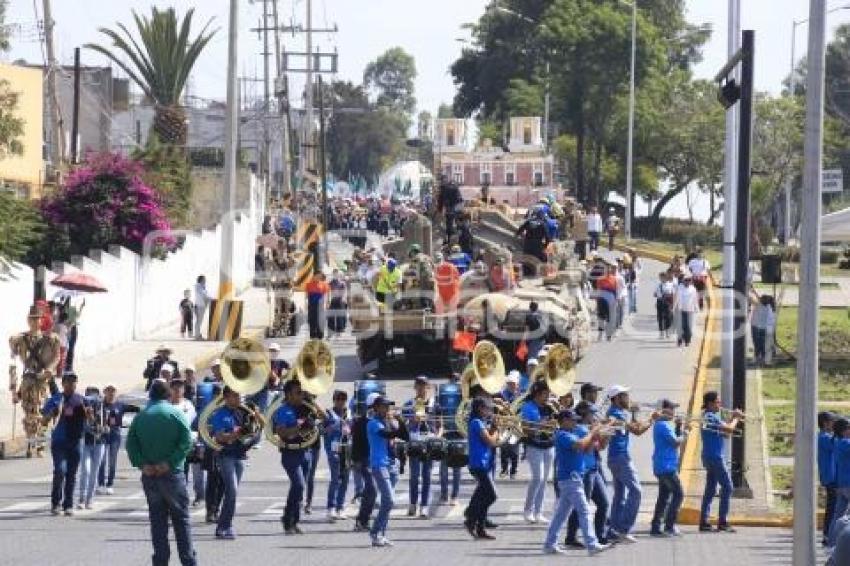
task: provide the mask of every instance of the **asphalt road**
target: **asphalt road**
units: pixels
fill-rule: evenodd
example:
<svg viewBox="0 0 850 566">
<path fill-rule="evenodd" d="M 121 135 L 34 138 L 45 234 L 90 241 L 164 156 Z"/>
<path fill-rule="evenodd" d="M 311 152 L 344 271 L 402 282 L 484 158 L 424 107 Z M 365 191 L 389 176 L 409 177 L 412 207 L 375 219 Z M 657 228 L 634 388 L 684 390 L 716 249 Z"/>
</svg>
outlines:
<svg viewBox="0 0 850 566">
<path fill-rule="evenodd" d="M 234 527 L 239 536 L 235 541 L 219 541 L 213 538 L 213 526 L 204 524 L 202 507 L 193 511 L 193 530 L 200 564 L 229 565 L 266 563 L 309 565 L 374 564 L 537 564 L 542 560 L 563 560 L 540 555 L 545 527 L 523 523 L 522 513 L 527 473 L 521 462 L 518 480 L 498 482 L 499 500 L 493 509 L 492 518 L 500 524 L 495 542 L 472 542 L 461 525 L 463 506 L 435 506 L 430 520 L 406 518 L 407 476 L 401 479 L 388 535 L 397 545 L 390 549 L 372 549 L 366 534 L 352 532 L 353 520 L 329 524 L 324 517 L 327 469 L 323 455 L 318 474 L 313 515 L 304 518 L 304 536 L 284 537 L 279 520 L 287 486 L 276 452 L 268 445 L 252 452 L 240 492 Z M 93 511 L 79 511 L 75 517 L 53 517 L 49 515 L 50 458 L 0 462 L 0 565 L 149 565 L 150 548 L 146 505 L 138 477 L 123 455 L 114 496 L 96 496 Z M 592 559 L 575 550 L 566 558 L 573 564 L 662 565 L 790 564 L 790 532 L 776 529 L 740 529 L 737 534 L 697 534 L 694 528 L 684 527 L 685 536 L 678 539 L 651 539 L 646 534 L 656 489 L 650 466 L 651 440 L 648 436 L 634 441 L 634 454 L 645 489 L 636 545 L 620 546 Z M 646 260 L 639 300 L 640 311 L 613 342 L 595 343 L 579 367 L 579 379 L 603 384 L 620 383 L 634 387 L 634 399 L 649 403 L 664 395 L 685 402 L 693 373 L 697 342 L 689 349 L 677 348 L 674 342 L 659 340 L 654 325 L 651 275 L 658 272 L 660 264 Z M 341 382 L 351 382 L 362 374 L 349 337 L 334 340 Z M 387 394 L 400 401 L 410 395 L 410 381 L 390 381 Z M 473 484 L 465 476 L 461 494 L 462 503 L 467 500 Z M 294 342 L 284 344 L 284 355 L 295 353 L 299 346 Z M 550 516 L 554 498 L 550 487 L 545 508 Z M 177 563 L 176 550 L 171 562 Z"/>
</svg>

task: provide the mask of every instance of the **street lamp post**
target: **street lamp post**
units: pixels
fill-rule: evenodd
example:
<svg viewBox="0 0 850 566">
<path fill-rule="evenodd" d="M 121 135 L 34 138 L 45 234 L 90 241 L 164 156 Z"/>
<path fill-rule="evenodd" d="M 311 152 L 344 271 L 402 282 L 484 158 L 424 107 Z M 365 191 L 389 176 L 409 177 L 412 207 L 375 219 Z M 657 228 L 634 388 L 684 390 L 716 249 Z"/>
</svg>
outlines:
<svg viewBox="0 0 850 566">
<path fill-rule="evenodd" d="M 632 12 L 630 85 L 629 104 L 628 127 L 628 139 L 626 173 L 626 203 L 625 226 L 625 236 L 626 240 L 630 240 L 632 236 L 632 220 L 634 215 L 633 196 L 633 157 L 634 135 L 635 101 L 635 89 L 636 79 L 635 75 L 636 63 L 637 6 L 637 0 L 632 0 L 631 4 Z"/>
</svg>

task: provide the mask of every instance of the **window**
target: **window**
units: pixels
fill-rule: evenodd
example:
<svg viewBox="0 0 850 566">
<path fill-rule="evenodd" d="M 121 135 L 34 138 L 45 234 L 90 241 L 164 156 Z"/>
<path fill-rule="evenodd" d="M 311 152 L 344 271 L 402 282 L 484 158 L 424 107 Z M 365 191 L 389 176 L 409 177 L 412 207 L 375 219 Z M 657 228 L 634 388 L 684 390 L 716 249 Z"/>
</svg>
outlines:
<svg viewBox="0 0 850 566">
<path fill-rule="evenodd" d="M 534 186 L 535 186 L 539 187 L 544 185 L 544 179 L 543 172 L 541 171 L 535 171 L 534 174 Z"/>
<path fill-rule="evenodd" d="M 459 185 L 462 185 L 464 181 L 463 168 L 463 164 L 452 164 L 452 178 L 455 183 Z"/>
<path fill-rule="evenodd" d="M 457 145 L 455 143 L 455 130 L 453 126 L 448 126 L 446 132 L 446 145 L 451 146 Z"/>
<path fill-rule="evenodd" d="M 523 145 L 532 145 L 532 129 L 530 125 L 524 125 L 523 130 Z"/>
<path fill-rule="evenodd" d="M 492 174 L 491 163 L 481 163 L 480 168 L 480 178 L 479 180 L 481 185 L 492 185 Z"/>
<path fill-rule="evenodd" d="M 511 163 L 512 164 L 505 164 L 505 184 L 508 186 L 514 186 L 516 183 L 516 169 L 515 164 Z"/>
</svg>

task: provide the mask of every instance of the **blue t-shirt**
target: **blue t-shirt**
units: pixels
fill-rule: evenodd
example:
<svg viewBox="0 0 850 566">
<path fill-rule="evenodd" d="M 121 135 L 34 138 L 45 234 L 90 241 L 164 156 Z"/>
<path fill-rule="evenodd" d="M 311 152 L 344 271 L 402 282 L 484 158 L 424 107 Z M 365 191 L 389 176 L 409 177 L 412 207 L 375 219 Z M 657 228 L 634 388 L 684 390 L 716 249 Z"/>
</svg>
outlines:
<svg viewBox="0 0 850 566">
<path fill-rule="evenodd" d="M 63 443 L 70 444 L 77 444 L 83 436 L 85 420 L 85 399 L 80 395 L 75 393 L 70 396 L 66 396 L 62 393 L 57 393 L 47 399 L 42 409 L 42 416 L 53 415 L 55 411 L 61 407 L 61 411 L 57 418 L 56 424 L 51 435 L 51 442 L 55 444 Z"/>
<path fill-rule="evenodd" d="M 850 487 L 850 439 L 844 438 L 834 440 L 834 452 L 836 475 L 836 486 L 839 488 L 846 488 Z"/>
<path fill-rule="evenodd" d="M 520 394 L 524 394 L 528 389 L 530 385 L 530 376 L 526 371 L 520 374 L 519 384 L 519 388 Z"/>
<path fill-rule="evenodd" d="M 585 471 L 594 471 L 599 469 L 599 451 L 596 449 L 592 449 L 587 452 L 583 452 Z M 575 433 L 581 440 L 591 432 L 587 424 L 577 424 L 574 430 Z"/>
<path fill-rule="evenodd" d="M 391 463 L 389 449 L 389 439 L 382 436 L 382 432 L 386 430 L 386 426 L 381 419 L 374 417 L 369 420 L 367 427 L 367 435 L 369 447 L 369 465 L 372 470 L 383 467 L 389 467 Z"/>
<path fill-rule="evenodd" d="M 522 420 L 532 422 L 540 422 L 547 418 L 547 409 L 541 407 L 531 399 L 523 403 L 520 413 Z M 538 433 L 532 433 L 529 437 L 524 440 L 526 445 L 538 448 L 549 448 L 553 446 L 553 441 L 551 436 Z"/>
<path fill-rule="evenodd" d="M 342 431 L 343 427 L 346 423 L 346 420 L 332 409 L 326 412 L 326 417 L 324 421 L 324 437 L 326 449 L 331 449 L 331 443 L 340 441 L 342 437 Z"/>
<path fill-rule="evenodd" d="M 468 432 L 469 454 L 469 462 L 468 466 L 471 471 L 489 471 L 493 465 L 492 449 L 483 439 L 482 434 L 487 428 L 482 419 L 478 418 L 473 418 L 469 421 Z"/>
<path fill-rule="evenodd" d="M 500 395 L 502 399 L 508 403 L 513 403 L 520 394 L 519 388 L 516 392 L 512 392 L 512 391 L 506 387 L 502 390 Z"/>
<path fill-rule="evenodd" d="M 701 430 L 702 450 L 702 457 L 707 459 L 722 460 L 724 453 L 724 435 L 719 428 L 724 425 L 719 412 L 713 412 L 705 411 L 703 418 L 703 425 Z"/>
<path fill-rule="evenodd" d="M 608 455 L 609 459 L 613 456 L 629 456 L 629 446 L 630 434 L 627 428 L 622 430 L 618 428 L 614 433 L 609 442 L 608 449 Z M 616 419 L 623 422 L 628 423 L 630 419 L 629 413 L 624 409 L 612 406 L 608 409 L 607 416 L 610 418 Z"/>
<path fill-rule="evenodd" d="M 585 453 L 579 450 L 576 445 L 587 433 L 577 428 L 570 431 L 560 429 L 556 432 L 554 437 L 556 456 L 557 481 L 573 479 L 580 479 L 586 471 L 586 466 Z"/>
<path fill-rule="evenodd" d="M 231 433 L 238 427 L 242 426 L 242 416 L 238 411 L 226 406 L 222 406 L 211 415 L 209 422 L 211 435 L 214 436 L 221 433 Z M 240 441 L 236 441 L 228 444 L 224 444 L 220 453 L 221 455 L 239 458 L 245 458 L 246 446 Z"/>
<path fill-rule="evenodd" d="M 671 420 L 657 420 L 653 426 L 653 435 L 654 449 L 652 458 L 653 466 L 653 472 L 656 476 L 664 474 L 678 473 L 679 456 L 678 447 L 678 438 L 675 431 L 675 423 Z"/>
<path fill-rule="evenodd" d="M 831 486 L 835 484 L 836 476 L 834 450 L 834 439 L 832 433 L 820 432 L 818 436 L 818 441 L 817 450 L 818 448 L 817 458 L 820 484 L 824 486 Z"/>
</svg>

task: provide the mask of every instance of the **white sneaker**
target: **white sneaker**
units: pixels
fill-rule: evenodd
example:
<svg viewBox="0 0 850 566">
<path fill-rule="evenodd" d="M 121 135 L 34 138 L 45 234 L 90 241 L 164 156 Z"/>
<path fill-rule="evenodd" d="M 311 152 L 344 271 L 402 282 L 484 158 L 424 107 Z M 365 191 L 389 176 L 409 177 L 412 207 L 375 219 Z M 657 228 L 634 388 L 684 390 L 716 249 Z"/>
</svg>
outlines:
<svg viewBox="0 0 850 566">
<path fill-rule="evenodd" d="M 608 549 L 612 546 L 609 544 L 597 544 L 588 548 L 588 553 L 591 557 Z M 630 536 L 632 535 L 627 535 Z"/>
<path fill-rule="evenodd" d="M 424 519 L 428 519 L 429 517 L 429 508 L 426 506 L 421 506 L 419 510 L 419 517 Z"/>
<path fill-rule="evenodd" d="M 334 509 L 331 509 L 327 510 L 326 519 L 327 517 L 328 522 L 333 522 L 338 518 Z"/>
<path fill-rule="evenodd" d="M 532 512 L 528 511 L 523 514 L 524 519 L 527 523 L 534 524 L 538 521 L 537 520 L 536 515 Z"/>
<path fill-rule="evenodd" d="M 86 502 L 84 506 L 86 510 L 90 510 L 93 509 L 93 506 L 91 502 Z"/>
<path fill-rule="evenodd" d="M 407 515 L 411 517 L 416 516 L 417 510 L 417 505 L 413 504 L 409 504 L 408 506 Z"/>
<path fill-rule="evenodd" d="M 543 515 L 542 513 L 539 513 L 535 515 L 535 521 L 536 523 L 547 524 L 550 522 L 548 518 Z"/>
<path fill-rule="evenodd" d="M 344 510 L 337 510 L 336 513 L 336 518 L 339 520 L 346 520 L 350 518 L 346 513 Z"/>
<path fill-rule="evenodd" d="M 456 506 L 460 503 L 459 502 L 457 498 L 452 498 L 450 501 L 450 505 L 452 506 Z"/>
<path fill-rule="evenodd" d="M 565 549 L 556 544 L 555 546 L 550 547 L 546 546 L 543 550 L 545 554 L 566 554 L 566 553 Z"/>
<path fill-rule="evenodd" d="M 623 535 L 622 535 L 618 538 L 619 542 L 620 542 L 628 544 L 633 544 L 638 542 L 638 539 L 633 535 L 629 534 L 625 534 Z"/>
</svg>

